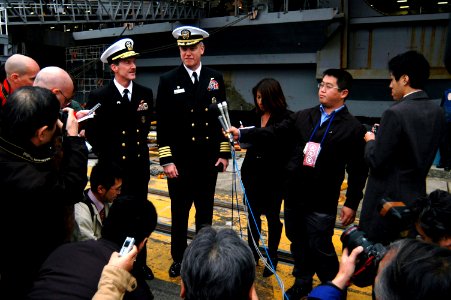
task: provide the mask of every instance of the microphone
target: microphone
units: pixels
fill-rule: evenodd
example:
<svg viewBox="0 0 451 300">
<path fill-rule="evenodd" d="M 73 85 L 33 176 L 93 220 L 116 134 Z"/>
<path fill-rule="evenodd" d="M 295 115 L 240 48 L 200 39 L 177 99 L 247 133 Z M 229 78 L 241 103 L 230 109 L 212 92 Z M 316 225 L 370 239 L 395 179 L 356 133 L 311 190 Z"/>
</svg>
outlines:
<svg viewBox="0 0 451 300">
<path fill-rule="evenodd" d="M 226 132 L 229 128 L 226 124 L 223 116 L 218 116 L 218 118 L 224 131 Z M 229 139 L 232 144 L 234 143 L 233 136 L 231 133 L 228 133 L 228 135 Z"/>
<path fill-rule="evenodd" d="M 226 129 L 227 131 L 230 126 L 230 124 L 228 124 L 224 111 L 223 107 L 221 103 L 218 103 L 217 105 L 219 110 L 220 110 L 221 115 L 226 126 L 226 127 L 225 131 Z"/>
<path fill-rule="evenodd" d="M 227 102 L 225 101 L 223 101 L 222 104 L 223 109 L 225 113 L 226 119 L 229 126 L 230 128 L 231 124 L 231 123 L 228 111 Z"/>
</svg>

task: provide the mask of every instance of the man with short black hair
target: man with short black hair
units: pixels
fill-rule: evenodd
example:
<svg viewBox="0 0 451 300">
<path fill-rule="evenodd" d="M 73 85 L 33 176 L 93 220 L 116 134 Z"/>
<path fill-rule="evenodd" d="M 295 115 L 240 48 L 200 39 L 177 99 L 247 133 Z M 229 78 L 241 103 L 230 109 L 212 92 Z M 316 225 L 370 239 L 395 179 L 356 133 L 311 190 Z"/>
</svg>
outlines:
<svg viewBox="0 0 451 300">
<path fill-rule="evenodd" d="M 254 300 L 258 299 L 255 289 L 254 283 L 255 277 L 255 261 L 250 248 L 232 229 L 226 228 L 216 230 L 210 226 L 206 226 L 201 229 L 187 248 L 184 254 L 181 269 L 181 298 L 188 300 L 215 300 L 223 299 L 246 300 L 250 299 Z"/>
<path fill-rule="evenodd" d="M 2 194 L 0 204 L 0 238 L 3 242 L 0 252 L 0 298 L 7 299 L 14 295 L 14 299 L 23 299 L 36 276 L 40 266 L 46 258 L 56 247 L 65 242 L 67 235 L 65 223 L 65 208 L 79 201 L 87 181 L 87 171 L 88 153 L 83 138 L 78 137 L 78 123 L 71 108 L 64 109 L 68 114 L 66 133 L 62 141 L 66 156 L 57 170 L 54 166 L 55 153 L 50 146 L 57 130 L 57 122 L 60 111 L 60 104 L 54 94 L 46 88 L 27 86 L 17 89 L 11 94 L 2 111 L 0 137 L 0 189 Z M 12 215 L 16 216 L 19 226 L 11 226 L 10 220 Z M 14 251 L 9 247 L 5 245 L 14 246 Z"/>
<path fill-rule="evenodd" d="M 451 250 L 432 244 L 423 242 L 416 239 L 401 239 L 391 244 L 388 249 L 384 257 L 379 264 L 378 273 L 375 279 L 374 288 L 375 299 L 392 300 L 420 300 L 425 299 L 446 300 L 451 298 Z"/>
<path fill-rule="evenodd" d="M 420 197 L 426 196 L 426 179 L 439 147 L 445 136 L 445 122 L 444 113 L 440 106 L 432 101 L 424 90 L 430 71 L 429 63 L 423 55 L 415 51 L 408 51 L 391 58 L 388 64 L 391 80 L 389 85 L 392 97 L 396 102 L 383 113 L 377 133 L 369 131 L 365 134 L 365 159 L 370 170 L 361 212 L 359 225 L 371 241 L 386 244 L 399 238 L 400 234 L 398 229 L 392 226 L 389 219 L 382 216 L 379 211 L 380 200 L 384 198 L 399 202 L 404 202 L 407 206 L 411 206 Z"/>
<path fill-rule="evenodd" d="M 120 167 L 112 162 L 102 161 L 96 163 L 93 167 L 90 174 L 90 188 L 85 190 L 83 201 L 74 204 L 75 225 L 73 233 L 73 240 L 78 241 L 100 238 L 103 224 L 108 215 L 110 207 L 118 196 L 121 194 L 122 178 L 122 171 Z"/>
<path fill-rule="evenodd" d="M 406 238 L 395 241 L 387 247 L 387 251 L 379 263 L 377 273 L 374 282 L 374 299 L 385 300 L 420 300 L 427 299 L 448 300 L 451 296 L 451 250 L 415 239 Z M 356 271 L 356 263 L 364 250 L 362 246 L 357 246 L 350 254 L 345 247 L 340 264 L 340 270 L 332 281 L 319 285 L 309 294 L 307 299 L 316 300 L 341 300 L 346 298 L 345 292 L 348 285 L 352 282 L 352 278 Z M 359 274 L 364 274 L 365 270 Z"/>
<path fill-rule="evenodd" d="M 418 217 L 415 223 L 416 230 L 423 240 L 440 245 L 441 247 L 445 247 L 451 249 L 451 194 L 443 190 L 436 189 L 427 196 L 422 198 L 417 201 L 418 208 Z"/>
</svg>

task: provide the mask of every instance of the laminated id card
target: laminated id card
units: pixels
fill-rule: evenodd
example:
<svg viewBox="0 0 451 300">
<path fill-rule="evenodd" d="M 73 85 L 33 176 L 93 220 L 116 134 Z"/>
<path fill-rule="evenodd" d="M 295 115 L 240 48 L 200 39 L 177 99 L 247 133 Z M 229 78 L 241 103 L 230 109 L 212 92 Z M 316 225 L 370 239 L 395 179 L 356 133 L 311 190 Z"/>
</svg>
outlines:
<svg viewBox="0 0 451 300">
<path fill-rule="evenodd" d="M 313 142 L 309 142 L 305 145 L 304 152 L 304 157 L 303 164 L 304 166 L 315 167 L 316 162 L 321 149 L 321 145 L 318 143 Z"/>
</svg>

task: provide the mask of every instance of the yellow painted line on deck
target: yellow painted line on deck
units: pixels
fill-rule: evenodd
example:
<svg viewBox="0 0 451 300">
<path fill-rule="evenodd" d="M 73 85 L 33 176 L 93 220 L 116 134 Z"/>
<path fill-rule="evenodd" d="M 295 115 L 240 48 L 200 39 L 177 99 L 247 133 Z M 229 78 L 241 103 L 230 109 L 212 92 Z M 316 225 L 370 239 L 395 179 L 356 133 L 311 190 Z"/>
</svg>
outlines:
<svg viewBox="0 0 451 300">
<path fill-rule="evenodd" d="M 179 284 L 180 278 L 170 278 L 168 274 L 168 270 L 172 262 L 170 251 L 170 236 L 165 234 L 157 233 L 153 233 L 150 238 L 148 244 L 148 262 L 158 279 Z M 239 233 L 247 242 L 246 217 L 245 212 L 241 212 L 239 216 L 237 211 L 232 212 L 234 217 L 232 221 L 232 213 L 230 209 L 219 207 L 214 207 L 213 226 L 231 226 L 225 224 L 232 224 L 235 231 Z M 257 277 L 256 280 L 256 288 L 259 299 L 264 300 L 283 299 L 282 289 L 274 275 L 267 278 L 261 277 L 264 267 L 261 260 L 256 268 Z M 164 196 L 149 194 L 148 198 L 156 207 L 159 218 L 159 222 L 169 226 L 171 221 L 170 208 L 170 198 Z M 293 284 L 294 279 L 291 274 L 293 265 L 280 262 L 277 267 L 277 273 L 283 283 L 286 291 Z M 371 287 L 361 288 L 351 286 L 348 291 L 348 300 L 371 300 Z M 166 179 L 152 178 L 149 184 L 149 188 L 161 190 L 167 190 Z M 337 253 L 341 258 L 341 249 L 342 245 L 340 239 L 342 230 L 336 228 L 333 240 Z M 289 252 L 290 248 L 290 243 L 283 231 L 279 249 Z M 190 230 L 195 230 L 195 208 L 193 206 L 190 212 L 189 225 Z M 262 221 L 262 235 L 266 243 L 267 238 L 267 225 L 266 220 L 263 216 Z M 225 201 L 230 201 L 231 197 L 216 194 L 215 198 Z M 314 281 L 315 286 L 319 284 L 319 281 L 315 276 Z"/>
<path fill-rule="evenodd" d="M 174 278 L 169 277 L 168 270 L 172 262 L 170 251 L 170 235 L 157 232 L 153 232 L 150 237 L 147 245 L 147 263 L 152 269 L 156 279 L 177 284 L 177 288 L 180 289 L 180 277 Z M 227 224 L 232 224 L 235 231 L 238 232 L 247 242 L 246 217 L 245 212 L 233 212 L 233 221 L 231 210 L 223 207 L 214 207 L 213 226 L 231 226 Z M 283 292 L 275 276 L 264 278 L 262 274 L 264 266 L 261 260 L 256 268 L 256 289 L 260 300 L 266 300 L 283 299 Z M 170 226 L 171 222 L 170 198 L 163 196 L 149 193 L 148 200 L 152 202 L 156 208 L 158 215 L 158 222 Z M 291 287 L 295 279 L 291 274 L 293 266 L 290 264 L 279 262 L 277 269 L 277 273 L 283 283 L 285 290 Z M 347 300 L 371 300 L 371 287 L 361 288 L 351 286 L 348 290 Z M 149 188 L 158 190 L 167 191 L 167 182 L 165 178 L 159 178 L 156 176 L 152 176 L 149 183 Z M 336 228 L 333 240 L 338 256 L 341 257 L 341 251 L 342 245 L 340 239 L 342 230 Z M 283 229 L 279 250 L 290 252 L 290 243 Z M 190 212 L 189 223 L 189 229 L 195 231 L 195 208 L 193 206 Z M 227 202 L 232 202 L 231 194 L 216 193 L 215 198 Z M 262 216 L 262 235 L 265 243 L 267 239 L 267 226 L 266 219 Z M 95 161 L 96 160 L 90 160 L 88 167 L 88 176 Z M 314 287 L 320 283 L 315 275 L 314 282 Z M 239 202 L 242 205 L 242 200 L 240 192 L 238 192 Z M 340 197 L 340 202 L 343 202 L 343 197 Z M 221 176 L 226 176 L 231 174 L 224 174 Z M 237 199 L 233 199 L 235 203 Z"/>
</svg>

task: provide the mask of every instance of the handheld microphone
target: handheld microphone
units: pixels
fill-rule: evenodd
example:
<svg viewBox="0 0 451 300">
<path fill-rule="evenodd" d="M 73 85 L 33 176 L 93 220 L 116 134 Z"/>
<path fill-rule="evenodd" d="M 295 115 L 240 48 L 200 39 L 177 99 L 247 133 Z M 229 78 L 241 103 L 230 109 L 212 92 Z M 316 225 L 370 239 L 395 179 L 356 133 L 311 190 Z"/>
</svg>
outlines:
<svg viewBox="0 0 451 300">
<path fill-rule="evenodd" d="M 225 124 L 223 116 L 218 116 L 219 122 L 220 120 L 221 125 L 225 132 L 226 131 L 228 130 L 226 123 Z"/>
<path fill-rule="evenodd" d="M 222 105 L 225 115 L 226 119 L 229 126 L 230 128 L 231 124 L 231 123 L 228 111 L 227 103 L 228 102 L 224 101 L 223 100 Z"/>
<path fill-rule="evenodd" d="M 230 124 L 228 124 L 224 111 L 223 107 L 221 103 L 218 103 L 217 105 L 219 110 L 220 110 L 221 115 L 226 126 L 226 127 L 225 131 L 226 129 L 227 131 L 230 126 Z"/>
<path fill-rule="evenodd" d="M 224 117 L 222 116 L 218 116 L 218 118 L 224 131 L 226 132 L 228 129 L 228 128 L 224 120 Z M 228 136 L 231 143 L 233 144 L 234 140 L 233 139 L 233 135 L 230 133 L 228 133 Z"/>
</svg>

